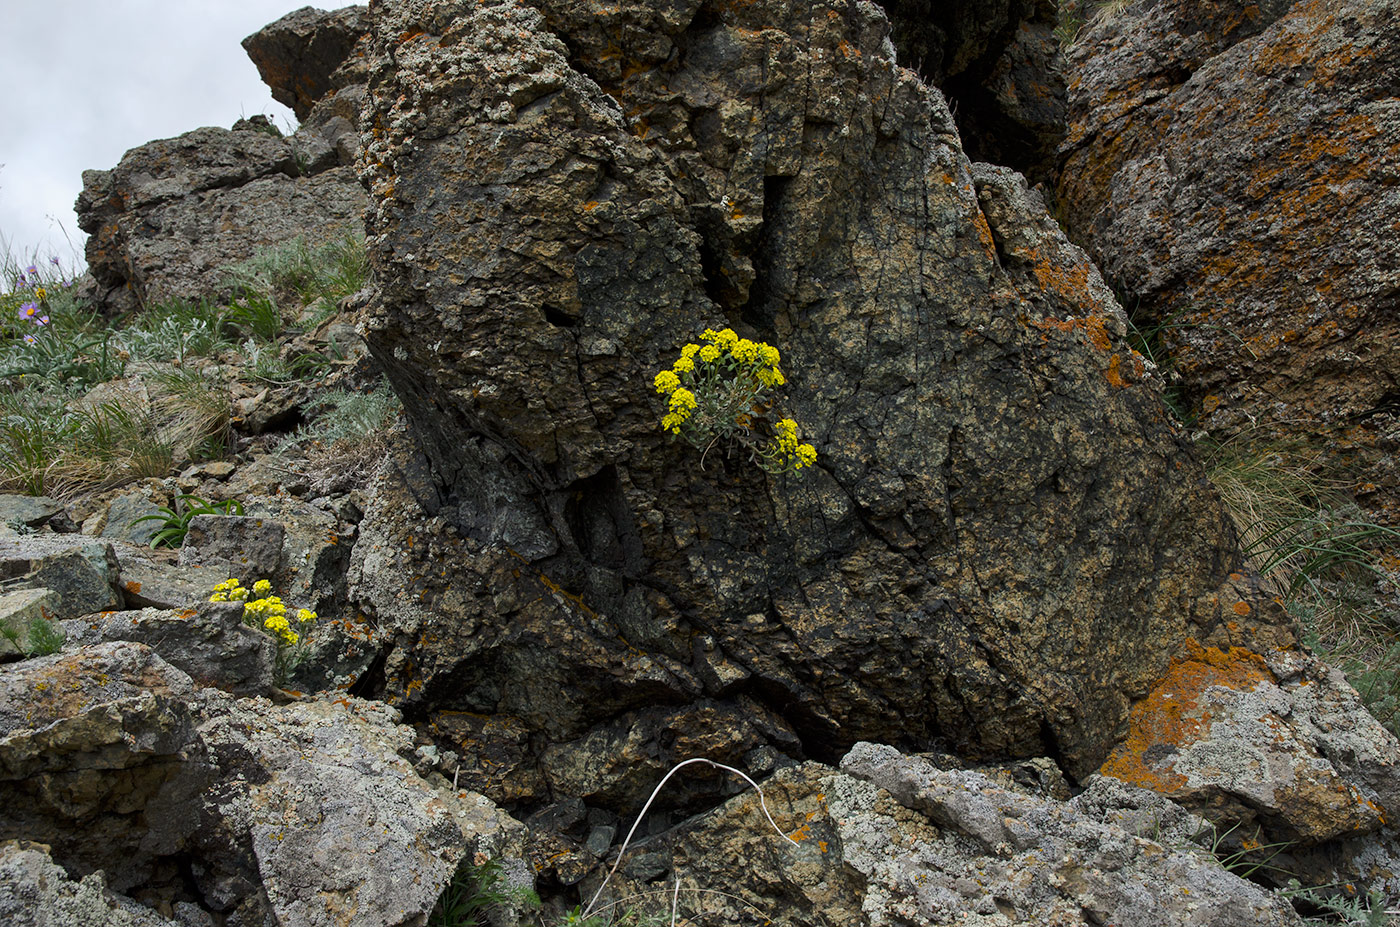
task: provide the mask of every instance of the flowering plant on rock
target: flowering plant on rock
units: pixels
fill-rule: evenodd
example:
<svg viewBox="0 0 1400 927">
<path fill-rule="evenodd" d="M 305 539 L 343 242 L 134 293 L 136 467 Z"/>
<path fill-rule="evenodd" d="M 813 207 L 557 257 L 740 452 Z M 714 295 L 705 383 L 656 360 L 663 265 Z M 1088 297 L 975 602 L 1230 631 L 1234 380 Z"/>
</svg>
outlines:
<svg viewBox="0 0 1400 927">
<path fill-rule="evenodd" d="M 799 424 L 791 418 L 772 419 L 772 391 L 787 382 L 778 365 L 781 358 L 777 347 L 740 337 L 730 328 L 720 330 L 706 329 L 700 336 L 701 343 L 686 344 L 672 366 L 657 373 L 653 382 L 656 391 L 668 398 L 668 409 L 660 426 L 671 435 L 707 452 L 723 439 L 748 450 L 752 461 L 771 474 L 798 472 L 816 461 L 815 446 L 798 441 Z"/>
<path fill-rule="evenodd" d="M 243 621 L 247 626 L 259 629 L 273 638 L 277 646 L 275 672 L 279 682 L 305 658 L 306 634 L 319 616 L 313 611 L 303 608 L 295 612 L 296 630 L 287 616 L 287 609 L 280 597 L 272 594 L 272 585 L 267 579 L 259 579 L 254 583 L 251 592 L 234 577 L 214 586 L 209 601 L 214 602 L 240 601 L 244 603 Z"/>
</svg>

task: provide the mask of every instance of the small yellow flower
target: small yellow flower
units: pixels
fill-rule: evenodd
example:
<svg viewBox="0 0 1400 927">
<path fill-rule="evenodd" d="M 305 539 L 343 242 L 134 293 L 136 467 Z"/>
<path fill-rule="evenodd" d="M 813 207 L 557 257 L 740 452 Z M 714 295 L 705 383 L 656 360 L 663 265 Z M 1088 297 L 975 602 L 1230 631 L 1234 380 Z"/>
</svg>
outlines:
<svg viewBox="0 0 1400 927">
<path fill-rule="evenodd" d="M 253 592 L 257 597 L 263 597 L 272 591 L 272 584 L 267 579 L 260 579 L 254 583 Z"/>
<path fill-rule="evenodd" d="M 713 345 L 705 345 L 698 353 L 701 360 L 708 363 L 712 363 L 720 358 L 721 354 L 719 349 Z"/>
<path fill-rule="evenodd" d="M 688 373 L 694 370 L 694 362 L 692 358 L 683 356 L 675 361 L 672 369 L 675 374 Z"/>
<path fill-rule="evenodd" d="M 670 395 L 670 409 L 672 413 L 681 413 L 686 416 L 697 407 L 697 401 L 693 392 L 684 388 L 678 388 Z"/>
<path fill-rule="evenodd" d="M 668 395 L 673 391 L 680 386 L 680 381 L 676 374 L 670 370 L 664 370 L 656 375 L 654 379 L 654 385 L 657 392 Z"/>
<path fill-rule="evenodd" d="M 681 356 L 685 358 L 693 358 L 695 354 L 701 350 L 701 346 L 694 343 L 689 343 L 682 348 L 681 352 Z"/>
<path fill-rule="evenodd" d="M 44 300 L 46 297 L 46 291 L 44 287 L 40 286 L 35 288 L 34 293 L 36 297 L 40 300 Z"/>
<path fill-rule="evenodd" d="M 298 610 L 297 615 L 297 619 L 299 623 L 307 623 L 317 620 L 318 616 L 316 612 L 303 608 Z"/>
<path fill-rule="evenodd" d="M 804 466 L 810 466 L 816 461 L 817 453 L 813 445 L 809 444 L 801 444 L 797 446 L 795 453 L 798 459 L 796 466 L 797 470 Z"/>
</svg>

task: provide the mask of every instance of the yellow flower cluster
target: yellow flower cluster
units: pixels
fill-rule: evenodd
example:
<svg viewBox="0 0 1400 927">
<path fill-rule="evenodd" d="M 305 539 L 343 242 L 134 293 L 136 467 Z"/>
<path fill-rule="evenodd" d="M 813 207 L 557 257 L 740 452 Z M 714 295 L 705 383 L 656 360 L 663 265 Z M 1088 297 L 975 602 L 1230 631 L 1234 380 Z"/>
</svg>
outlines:
<svg viewBox="0 0 1400 927">
<path fill-rule="evenodd" d="M 816 458 L 816 451 L 813 445 L 799 442 L 797 438 L 798 426 L 795 420 L 787 417 L 775 423 L 773 440 L 761 453 L 772 464 L 774 469 L 781 471 L 789 469 L 796 471 L 813 464 Z"/>
<path fill-rule="evenodd" d="M 278 641 L 279 647 L 297 645 L 302 637 L 295 631 L 286 616 L 286 607 L 280 597 L 271 594 L 272 584 L 266 579 L 257 580 L 252 587 L 252 594 L 257 597 L 249 600 L 249 590 L 241 585 L 239 579 L 231 578 L 214 586 L 210 598 L 212 602 L 239 601 L 244 602 L 243 620 L 248 626 L 265 628 Z M 296 616 L 299 626 L 313 622 L 318 618 L 315 612 L 304 608 L 298 610 Z"/>
<path fill-rule="evenodd" d="M 797 427 L 793 419 L 784 419 L 775 426 L 772 439 L 762 445 L 756 436 L 759 421 L 770 407 L 767 392 L 787 382 L 778 365 L 782 359 L 778 349 L 768 344 L 741 337 L 732 329 L 705 329 L 697 343 L 685 344 L 671 367 L 656 374 L 652 383 L 658 393 L 668 397 L 668 409 L 661 422 L 663 430 L 707 451 L 719 437 L 729 438 L 750 449 L 752 457 L 766 470 L 776 473 L 800 470 L 816 461 L 816 450 L 811 444 L 799 444 L 796 437 Z"/>
</svg>

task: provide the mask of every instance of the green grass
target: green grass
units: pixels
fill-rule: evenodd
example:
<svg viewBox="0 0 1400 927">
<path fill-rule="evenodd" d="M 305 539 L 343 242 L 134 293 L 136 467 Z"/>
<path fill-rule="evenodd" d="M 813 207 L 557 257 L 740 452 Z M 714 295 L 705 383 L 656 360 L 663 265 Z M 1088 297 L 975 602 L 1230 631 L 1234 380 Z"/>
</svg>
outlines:
<svg viewBox="0 0 1400 927">
<path fill-rule="evenodd" d="M 314 249 L 299 240 L 227 270 L 231 298 L 169 299 L 117 320 L 102 318 L 75 299 L 71 274 L 52 261 L 26 261 L 0 254 L 0 491 L 67 496 L 150 477 L 161 478 L 190 463 L 223 457 L 233 447 L 233 395 L 253 396 L 264 388 L 319 382 L 334 366 L 337 347 L 288 349 L 286 343 L 301 324 L 333 315 L 341 298 L 363 287 L 369 272 L 363 240 L 351 234 Z M 344 427 L 334 416 L 328 423 L 338 430 L 323 443 L 334 444 Z M 326 406 L 353 408 L 356 400 L 341 399 Z M 298 440 L 310 445 L 316 439 L 304 434 Z"/>
<path fill-rule="evenodd" d="M 1272 446 L 1250 447 L 1238 441 L 1216 449 L 1208 461 L 1210 475 L 1232 515 L 1245 554 L 1262 574 L 1276 584 L 1309 649 L 1344 672 L 1376 719 L 1400 737 L 1400 628 L 1395 625 L 1396 606 L 1400 604 L 1400 532 L 1369 520 L 1350 497 L 1345 480 L 1326 476 L 1316 458 L 1300 448 Z"/>
<path fill-rule="evenodd" d="M 348 232 L 342 237 L 314 248 L 300 239 L 264 253 L 229 270 L 226 286 L 237 295 L 234 301 L 241 318 L 247 320 L 249 333 L 266 340 L 273 338 L 274 318 L 281 320 L 280 304 L 293 300 L 303 307 L 312 307 L 313 325 L 333 313 L 339 301 L 364 287 L 369 277 L 368 255 L 362 235 Z"/>
</svg>

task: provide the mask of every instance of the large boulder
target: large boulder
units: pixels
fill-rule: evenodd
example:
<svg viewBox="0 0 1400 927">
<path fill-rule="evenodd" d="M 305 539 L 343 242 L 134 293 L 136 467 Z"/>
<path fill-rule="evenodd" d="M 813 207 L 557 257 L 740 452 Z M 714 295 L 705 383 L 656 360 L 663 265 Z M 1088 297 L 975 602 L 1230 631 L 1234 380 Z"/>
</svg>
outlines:
<svg viewBox="0 0 1400 927">
<path fill-rule="evenodd" d="M 55 860 L 78 878 L 102 869 L 108 886 L 119 891 L 179 883 L 176 857 L 186 849 L 198 823 L 201 793 L 214 777 L 188 703 L 195 691 L 190 678 L 140 643 L 112 642 L 10 665 L 0 672 L 0 797 L 7 811 L 0 819 L 0 839 L 36 840 L 50 846 Z"/>
<path fill-rule="evenodd" d="M 1400 4 L 1394 0 L 1330 0 L 1294 4 L 1248 0 L 1144 0 L 1098 20 L 1071 56 L 1070 126 L 1057 191 L 1068 225 L 1110 278 L 1138 304 L 1143 329 L 1159 333 L 1179 374 L 1191 413 L 1219 438 L 1242 434 L 1267 441 L 1303 434 L 1328 465 L 1348 467 L 1373 514 L 1400 521 L 1400 469 L 1396 463 L 1400 362 L 1400 240 L 1393 223 L 1400 206 L 1400 111 L 1394 95 L 1400 72 Z"/>
<path fill-rule="evenodd" d="M 893 61 L 884 14 L 858 0 L 581 4 L 416 0 L 377 8 L 364 172 L 374 200 L 368 221 L 379 292 L 366 314 L 367 340 L 400 396 L 424 459 L 402 454 L 388 467 L 352 557 L 351 592 L 392 641 L 380 683 L 386 698 L 423 718 L 450 712 L 489 716 L 457 752 L 511 756 L 540 781 L 540 743 L 614 744 L 664 764 L 678 739 L 703 741 L 709 717 L 753 701 L 767 713 L 724 751 L 756 750 L 751 733 L 784 751 L 833 760 L 859 738 L 921 747 L 940 740 L 970 755 L 1055 755 L 1075 777 L 1094 771 L 1112 746 L 1132 701 L 1148 691 L 1184 640 L 1230 634 L 1286 642 L 1279 609 L 1249 582 L 1228 579 L 1239 558 L 1227 517 L 1161 405 L 1161 382 L 1126 343 L 1124 315 L 1083 253 L 1068 243 L 1020 178 L 969 162 L 942 96 Z M 818 448 L 818 464 L 799 476 L 771 477 L 730 447 L 701 452 L 666 439 L 652 377 L 704 329 L 728 326 L 781 348 L 790 385 L 781 401 Z M 653 712 L 657 738 L 643 746 L 606 732 L 629 712 Z M 588 783 L 615 806 L 636 807 L 638 789 Z"/>
<path fill-rule="evenodd" d="M 221 289 L 227 267 L 249 258 L 262 249 L 301 238 L 314 245 L 339 237 L 358 227 L 366 201 L 352 169 L 322 160 L 319 173 L 304 173 L 295 147 L 261 116 L 237 122 L 232 130 L 201 128 L 172 139 L 154 141 L 128 151 L 113 170 L 83 172 L 84 187 L 76 206 L 80 226 L 89 236 L 85 255 L 101 301 L 117 310 L 171 297 L 202 298 Z"/>
</svg>

